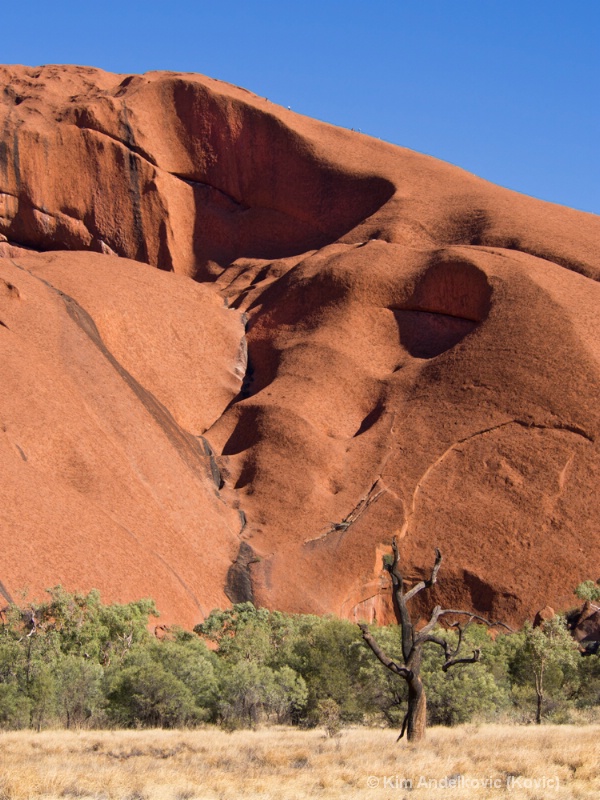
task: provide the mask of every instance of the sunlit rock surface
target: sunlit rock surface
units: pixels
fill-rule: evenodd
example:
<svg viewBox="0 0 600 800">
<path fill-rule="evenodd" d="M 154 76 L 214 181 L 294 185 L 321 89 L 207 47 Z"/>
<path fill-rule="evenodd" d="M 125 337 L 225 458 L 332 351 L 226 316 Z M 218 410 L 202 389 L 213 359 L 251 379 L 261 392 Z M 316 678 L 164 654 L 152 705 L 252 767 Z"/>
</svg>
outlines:
<svg viewBox="0 0 600 800">
<path fill-rule="evenodd" d="M 239 88 L 196 75 L 163 73 L 123 77 L 88 68 L 0 66 L 0 471 L 0 591 L 8 601 L 61 582 L 67 589 L 99 588 L 107 601 L 153 596 L 167 621 L 191 626 L 216 606 L 247 599 L 273 608 L 385 620 L 391 615 L 388 581 L 381 567 L 393 534 L 400 535 L 407 580 L 423 576 L 438 545 L 445 556 L 434 600 L 517 623 L 543 606 L 568 607 L 576 584 L 597 574 L 599 532 L 600 218 L 509 192 L 435 159 L 294 114 Z"/>
</svg>

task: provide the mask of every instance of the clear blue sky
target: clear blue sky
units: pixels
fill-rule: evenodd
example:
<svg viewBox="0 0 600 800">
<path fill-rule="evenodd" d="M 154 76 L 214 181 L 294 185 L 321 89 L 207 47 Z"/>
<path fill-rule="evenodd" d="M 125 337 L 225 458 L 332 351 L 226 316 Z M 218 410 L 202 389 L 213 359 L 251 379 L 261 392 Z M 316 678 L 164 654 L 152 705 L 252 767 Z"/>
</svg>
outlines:
<svg viewBox="0 0 600 800">
<path fill-rule="evenodd" d="M 600 0 L 303 0 L 209 0 L 65 2 L 3 2 L 1 12 L 2 37 L 0 63 L 79 63 L 124 73 L 161 69 L 198 72 L 239 85 L 304 114 L 363 132 L 449 161 L 492 181 L 527 194 L 600 214 Z"/>
</svg>

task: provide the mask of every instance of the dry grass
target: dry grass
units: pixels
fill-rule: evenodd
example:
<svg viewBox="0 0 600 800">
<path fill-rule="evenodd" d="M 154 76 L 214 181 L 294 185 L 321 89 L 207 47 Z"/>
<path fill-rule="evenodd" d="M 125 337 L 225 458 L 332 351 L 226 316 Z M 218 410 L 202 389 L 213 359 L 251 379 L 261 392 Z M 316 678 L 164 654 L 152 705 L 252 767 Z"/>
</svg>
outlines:
<svg viewBox="0 0 600 800">
<path fill-rule="evenodd" d="M 322 732 L 275 728 L 229 733 L 214 728 L 192 731 L 41 732 L 0 733 L 0 800 L 29 800 L 33 798 L 84 798 L 130 800 L 254 799 L 353 798 L 377 800 L 392 798 L 495 798 L 506 796 L 539 800 L 550 798 L 600 798 L 600 725 L 523 727 L 483 725 L 430 729 L 426 743 L 418 747 L 395 742 L 394 731 L 360 728 L 344 731 L 338 739 L 325 739 Z M 455 788 L 424 786 L 422 781 L 439 781 L 455 779 Z M 469 786 L 474 779 L 493 779 L 498 787 Z M 516 781 L 511 792 L 506 787 L 511 775 Z M 412 780 L 412 792 L 401 781 Z M 526 783 L 538 779 L 538 788 Z M 558 779 L 558 788 L 546 781 Z"/>
</svg>

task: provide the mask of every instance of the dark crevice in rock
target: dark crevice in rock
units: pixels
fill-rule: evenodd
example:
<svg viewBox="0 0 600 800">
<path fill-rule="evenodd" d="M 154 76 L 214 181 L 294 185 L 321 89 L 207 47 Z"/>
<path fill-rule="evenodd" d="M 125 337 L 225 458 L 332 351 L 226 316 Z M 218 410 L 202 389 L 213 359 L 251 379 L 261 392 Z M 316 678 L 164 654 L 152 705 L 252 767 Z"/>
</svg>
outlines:
<svg viewBox="0 0 600 800">
<path fill-rule="evenodd" d="M 249 355 L 247 358 L 246 368 L 242 382 L 242 385 L 238 396 L 238 400 L 244 399 L 250 397 L 253 393 L 252 389 L 254 381 L 254 367 Z"/>
<path fill-rule="evenodd" d="M 13 139 L 13 165 L 16 185 L 20 188 L 21 184 L 21 179 L 20 156 L 18 135 L 20 126 L 20 123 L 16 128 L 14 132 Z"/>
<path fill-rule="evenodd" d="M 86 109 L 84 109 L 77 117 L 74 124 L 81 130 L 86 130 L 101 136 L 103 136 L 124 147 L 150 164 L 155 167 L 157 166 L 155 159 L 146 151 L 134 142 L 125 140 L 104 130 L 94 127 L 91 123 L 92 119 Z"/>
<path fill-rule="evenodd" d="M 204 454 L 208 457 L 210 465 L 211 475 L 216 487 L 218 490 L 222 489 L 224 484 L 219 467 L 217 463 L 214 451 L 207 439 L 203 436 L 198 436 L 198 439 L 202 442 L 204 449 Z"/>
<path fill-rule="evenodd" d="M 165 219 L 160 223 L 159 232 L 159 246 L 157 258 L 157 265 L 159 269 L 169 272 L 174 272 L 174 267 L 173 260 L 169 245 L 167 223 Z"/>
<path fill-rule="evenodd" d="M 371 429 L 379 420 L 385 412 L 385 407 L 382 403 L 378 403 L 364 418 L 354 436 L 354 438 L 359 436 Z"/>
<path fill-rule="evenodd" d="M 41 253 L 45 251 L 39 249 L 8 238 L 1 238 L 0 234 L 0 245 L 5 244 L 9 246 L 36 253 Z"/>
<path fill-rule="evenodd" d="M 227 501 L 220 492 L 225 486 L 225 482 L 217 461 L 217 457 L 212 447 L 206 438 L 200 434 L 197 438 L 202 443 L 205 454 L 209 460 L 212 479 L 217 489 L 217 496 L 224 505 L 231 507 Z M 240 521 L 240 529 L 237 535 L 241 535 L 247 526 L 247 515 L 243 509 L 236 507 L 234 503 L 233 508 L 237 511 Z"/>
<path fill-rule="evenodd" d="M 250 207 L 241 200 L 224 191 L 223 189 L 209 183 L 189 178 L 184 175 L 172 172 L 167 173 L 187 184 L 193 188 L 208 189 L 219 193 L 224 198 L 235 206 L 237 211 L 244 211 L 249 209 Z"/>
<path fill-rule="evenodd" d="M 305 540 L 303 545 L 310 545 L 321 541 L 333 534 L 338 532 L 342 537 L 348 530 L 365 512 L 377 499 L 387 491 L 381 480 L 381 476 L 378 476 L 367 492 L 344 518 L 340 523 L 332 523 L 330 528 L 320 535 L 314 538 Z"/>
</svg>

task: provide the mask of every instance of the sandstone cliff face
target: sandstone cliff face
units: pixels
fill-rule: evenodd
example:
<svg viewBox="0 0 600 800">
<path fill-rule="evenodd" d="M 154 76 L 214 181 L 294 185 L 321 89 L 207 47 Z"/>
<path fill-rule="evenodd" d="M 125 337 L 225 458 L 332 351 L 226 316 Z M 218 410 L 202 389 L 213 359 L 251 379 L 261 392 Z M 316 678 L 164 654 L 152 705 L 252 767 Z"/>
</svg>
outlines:
<svg viewBox="0 0 600 800">
<path fill-rule="evenodd" d="M 154 596 L 166 621 L 192 625 L 215 606 L 243 599 L 286 610 L 386 619 L 390 612 L 388 587 L 380 563 L 394 533 L 401 535 L 408 578 L 422 576 L 439 545 L 445 557 L 435 599 L 516 622 L 545 604 L 568 606 L 574 585 L 597 573 L 600 355 L 600 218 L 502 190 L 443 162 L 293 114 L 238 88 L 198 76 L 165 73 L 129 77 L 74 67 L 0 67 L 0 375 L 1 514 L 0 589 L 6 598 L 61 582 L 69 589 L 99 588 L 107 600 Z"/>
</svg>

